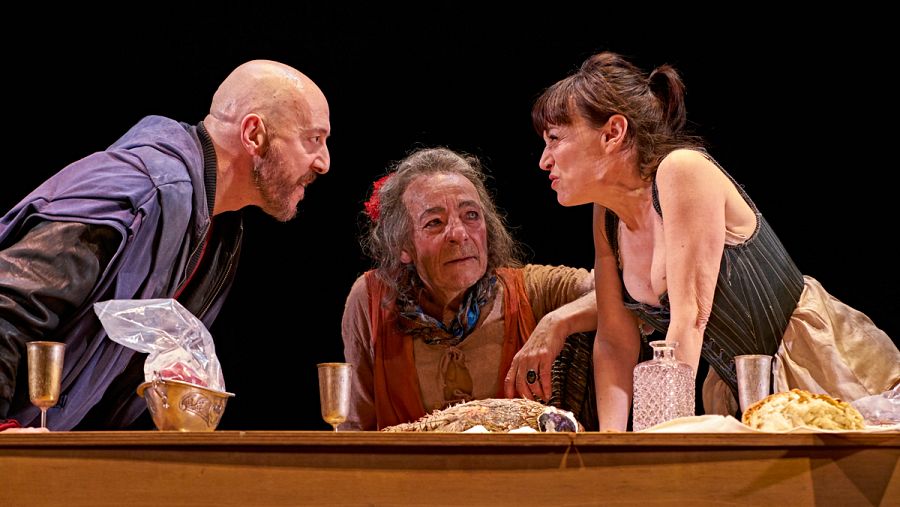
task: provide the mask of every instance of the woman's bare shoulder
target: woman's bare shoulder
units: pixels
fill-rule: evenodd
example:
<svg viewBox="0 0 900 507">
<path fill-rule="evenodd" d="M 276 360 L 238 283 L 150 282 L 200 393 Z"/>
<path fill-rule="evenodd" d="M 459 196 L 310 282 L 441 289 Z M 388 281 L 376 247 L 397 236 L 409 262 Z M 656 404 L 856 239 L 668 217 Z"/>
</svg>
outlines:
<svg viewBox="0 0 900 507">
<path fill-rule="evenodd" d="M 709 188 L 718 186 L 726 189 L 730 181 L 725 174 L 703 152 L 689 149 L 679 149 L 671 152 L 662 160 L 656 173 L 657 184 L 661 187 L 693 185 Z"/>
</svg>

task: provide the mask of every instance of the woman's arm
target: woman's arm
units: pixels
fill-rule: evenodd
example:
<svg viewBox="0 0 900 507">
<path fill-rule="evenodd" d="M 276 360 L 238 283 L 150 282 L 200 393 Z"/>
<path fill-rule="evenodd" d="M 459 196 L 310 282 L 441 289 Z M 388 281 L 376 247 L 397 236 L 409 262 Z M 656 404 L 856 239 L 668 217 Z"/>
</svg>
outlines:
<svg viewBox="0 0 900 507">
<path fill-rule="evenodd" d="M 711 312 L 717 278 L 724 249 L 726 224 L 725 209 L 729 189 L 733 189 L 733 184 L 715 165 L 697 151 L 679 150 L 667 156 L 659 166 L 656 178 L 664 223 L 666 281 L 671 310 L 671 321 L 665 339 L 678 342 L 675 355 L 693 368 L 696 376 L 704 333 Z"/>
<path fill-rule="evenodd" d="M 640 346 L 640 335 L 638 329 L 638 319 L 623 306 L 621 282 L 618 272 L 617 262 L 605 233 L 605 209 L 595 204 L 593 223 L 595 254 L 595 283 L 597 307 L 597 334 L 594 345 L 593 359 L 599 423 L 599 430 L 626 430 L 631 405 L 633 370 L 637 362 Z"/>
<path fill-rule="evenodd" d="M 551 366 L 562 349 L 567 337 L 573 333 L 593 330 L 596 325 L 596 298 L 593 291 L 594 277 L 592 273 L 582 269 L 557 267 L 551 269 L 550 277 L 541 275 L 535 277 L 540 281 L 538 289 L 543 289 L 547 300 L 558 299 L 559 286 L 566 285 L 564 278 L 571 282 L 574 274 L 581 274 L 574 290 L 577 297 L 561 305 L 549 312 L 540 319 L 528 340 L 514 357 L 504 382 L 504 394 L 508 397 L 514 397 L 518 394 L 527 399 L 539 398 L 544 401 L 551 399 Z M 537 371 L 540 379 L 534 384 L 529 385 L 524 382 L 527 370 Z"/>
</svg>

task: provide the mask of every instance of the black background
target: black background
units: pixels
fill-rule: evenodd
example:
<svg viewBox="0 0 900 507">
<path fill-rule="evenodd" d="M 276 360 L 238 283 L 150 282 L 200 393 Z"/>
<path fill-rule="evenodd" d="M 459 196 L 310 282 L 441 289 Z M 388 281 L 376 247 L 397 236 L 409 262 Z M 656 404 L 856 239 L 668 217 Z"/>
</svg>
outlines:
<svg viewBox="0 0 900 507">
<path fill-rule="evenodd" d="M 589 207 L 559 207 L 545 173 L 536 167 L 543 143 L 530 126 L 530 107 L 538 94 L 597 51 L 616 50 L 647 70 L 664 63 L 674 64 L 687 84 L 688 117 L 695 131 L 707 138 L 711 152 L 751 195 L 804 273 L 816 277 L 836 297 L 866 313 L 896 340 L 900 333 L 897 254 L 889 245 L 896 242 L 896 84 L 885 13 L 785 15 L 773 10 L 673 14 L 648 8 L 625 12 L 599 7 L 586 12 L 563 3 L 502 11 L 454 2 L 403 9 L 391 7 L 293 7 L 285 12 L 265 3 L 198 15 L 176 5 L 157 5 L 137 18 L 78 11 L 7 18 L 28 36 L 2 35 L 6 64 L 5 159 L 0 208 L 8 209 L 36 185 L 68 163 L 109 145 L 145 114 L 160 114 L 192 123 L 203 119 L 216 86 L 236 65 L 253 58 L 275 59 L 296 67 L 317 82 L 331 102 L 331 171 L 312 185 L 296 219 L 283 225 L 253 209 L 247 211 L 244 252 L 233 292 L 213 330 L 228 389 L 234 393 L 220 429 L 326 429 L 318 414 L 316 362 L 342 360 L 340 321 L 345 297 L 354 279 L 370 266 L 358 247 L 362 205 L 371 184 L 391 162 L 417 147 L 441 145 L 479 155 L 494 178 L 489 182 L 516 235 L 536 262 L 590 267 L 593 258 Z"/>
</svg>

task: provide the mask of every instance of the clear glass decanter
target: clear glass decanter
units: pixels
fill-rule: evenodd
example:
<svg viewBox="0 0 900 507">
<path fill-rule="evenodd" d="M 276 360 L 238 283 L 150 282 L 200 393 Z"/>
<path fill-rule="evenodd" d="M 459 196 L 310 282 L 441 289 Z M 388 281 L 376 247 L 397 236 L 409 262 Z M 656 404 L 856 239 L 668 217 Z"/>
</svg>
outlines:
<svg viewBox="0 0 900 507">
<path fill-rule="evenodd" d="M 670 343 L 661 340 L 650 342 L 653 352 L 653 359 L 638 364 L 633 370 L 633 431 L 639 431 L 676 418 L 694 415 L 695 405 L 695 396 L 694 373 L 690 366 L 676 359 L 674 353 L 677 343 Z"/>
</svg>

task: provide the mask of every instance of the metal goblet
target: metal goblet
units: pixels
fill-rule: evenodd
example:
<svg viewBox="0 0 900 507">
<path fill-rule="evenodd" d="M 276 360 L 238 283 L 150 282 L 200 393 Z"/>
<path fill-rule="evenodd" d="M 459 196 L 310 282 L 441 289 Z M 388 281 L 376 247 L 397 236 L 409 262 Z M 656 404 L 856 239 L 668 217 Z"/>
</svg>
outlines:
<svg viewBox="0 0 900 507">
<path fill-rule="evenodd" d="M 27 349 L 29 393 L 31 403 L 41 409 L 41 428 L 46 428 L 46 414 L 48 409 L 56 405 L 59 399 L 64 358 L 65 344 L 60 342 L 40 341 L 34 341 L 26 343 Z"/>
<path fill-rule="evenodd" d="M 746 411 L 753 404 L 769 395 L 772 381 L 772 356 L 754 354 L 752 355 L 741 355 L 735 356 L 735 360 L 740 408 L 742 413 Z"/>
<path fill-rule="evenodd" d="M 345 421 L 349 414 L 350 394 L 350 380 L 352 372 L 350 363 L 319 363 L 318 368 L 318 374 L 321 414 L 322 418 L 333 427 L 334 431 L 338 431 L 338 426 Z"/>
</svg>

